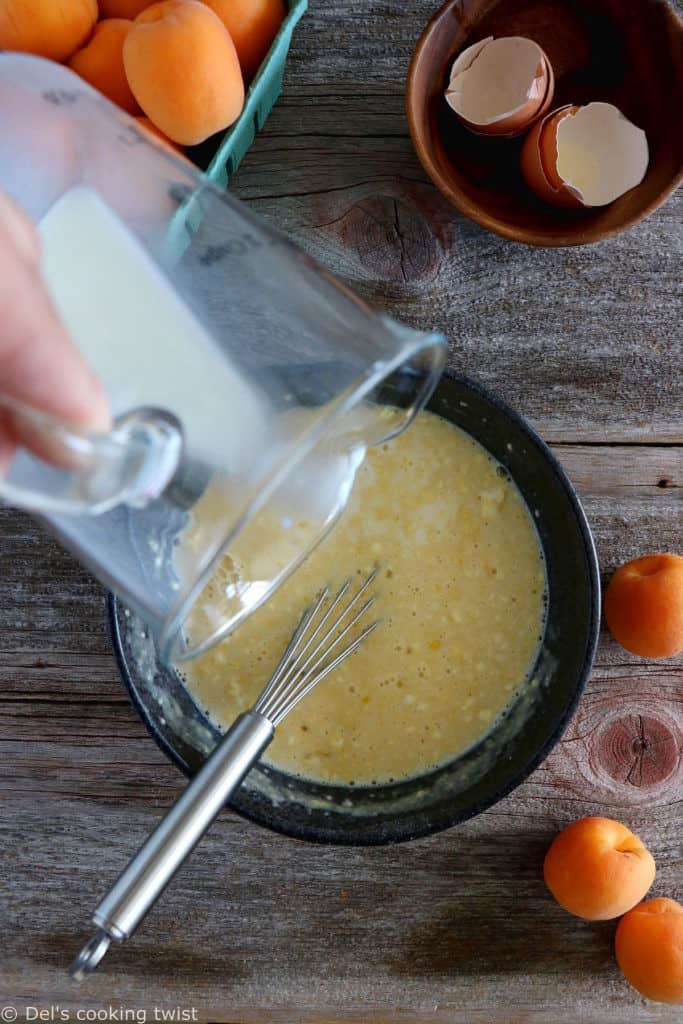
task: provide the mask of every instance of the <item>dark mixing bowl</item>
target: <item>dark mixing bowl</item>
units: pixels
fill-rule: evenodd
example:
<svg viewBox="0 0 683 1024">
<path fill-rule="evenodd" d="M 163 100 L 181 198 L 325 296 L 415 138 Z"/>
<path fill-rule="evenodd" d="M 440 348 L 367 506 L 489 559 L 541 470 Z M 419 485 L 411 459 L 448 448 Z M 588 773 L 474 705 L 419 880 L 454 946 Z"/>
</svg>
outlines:
<svg viewBox="0 0 683 1024">
<path fill-rule="evenodd" d="M 567 725 L 590 672 L 599 629 L 600 597 L 598 566 L 590 532 L 574 490 L 551 452 L 528 424 L 492 394 L 470 381 L 446 372 L 427 407 L 472 435 L 507 469 L 521 491 L 536 522 L 545 556 L 548 581 L 548 611 L 544 638 L 530 682 L 489 735 L 468 752 L 436 770 L 407 781 L 375 787 L 347 787 L 315 783 L 287 775 L 261 763 L 255 766 L 230 804 L 235 811 L 268 828 L 306 840 L 336 844 L 367 845 L 400 842 L 442 830 L 480 812 L 510 792 L 548 755 Z M 220 735 L 193 701 L 178 675 L 160 664 L 152 641 L 138 618 L 113 597 L 110 606 L 113 640 L 121 672 L 136 708 L 160 748 L 188 775 L 194 775 Z"/>
</svg>

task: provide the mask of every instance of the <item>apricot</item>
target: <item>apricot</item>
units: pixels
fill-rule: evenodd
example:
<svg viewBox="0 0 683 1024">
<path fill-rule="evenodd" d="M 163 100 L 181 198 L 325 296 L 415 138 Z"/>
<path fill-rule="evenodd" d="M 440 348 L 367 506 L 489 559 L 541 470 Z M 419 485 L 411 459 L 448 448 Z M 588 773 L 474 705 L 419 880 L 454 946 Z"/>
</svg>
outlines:
<svg viewBox="0 0 683 1024">
<path fill-rule="evenodd" d="M 97 0 L 4 0 L 0 5 L 0 49 L 26 52 L 58 61 L 64 61 L 83 45 L 92 31 L 98 16 Z"/>
<path fill-rule="evenodd" d="M 236 50 L 228 32 L 218 16 L 199 0 L 163 0 L 146 9 L 137 17 L 124 42 L 123 55 L 125 69 L 132 91 L 142 110 L 159 129 L 173 141 L 185 145 L 193 145 L 226 128 L 238 117 L 244 103 L 244 86 Z"/>
<path fill-rule="evenodd" d="M 220 18 L 230 34 L 236 48 L 245 81 L 249 82 L 257 73 L 286 15 L 285 0 L 203 0 Z"/>
<path fill-rule="evenodd" d="M 683 1005 L 683 906 L 675 900 L 664 898 L 655 898 L 640 904 L 627 913 L 618 924 L 615 941 L 615 949 L 617 961 L 623 973 L 632 986 L 644 996 L 654 1001 Z"/>
<path fill-rule="evenodd" d="M 629 651 L 640 656 L 654 658 L 670 657 L 683 651 L 683 556 L 666 553 L 645 556 L 626 563 L 615 572 L 606 589 L 604 599 L 605 620 L 614 638 Z"/>
<path fill-rule="evenodd" d="M 150 119 L 144 116 L 136 116 L 135 120 L 158 139 L 178 153 L 183 153 L 182 148 L 172 141 L 159 130 Z"/>
<path fill-rule="evenodd" d="M 103 19 L 118 18 L 133 20 L 145 9 L 155 2 L 155 0 L 99 0 L 100 17 Z"/>
<path fill-rule="evenodd" d="M 130 89 L 123 64 L 123 43 L 133 23 L 128 19 L 113 18 L 100 21 L 96 26 L 89 42 L 72 56 L 68 63 L 70 68 L 109 99 L 123 109 L 132 114 L 138 113 L 140 109 Z"/>
<path fill-rule="evenodd" d="M 546 884 L 560 906 L 572 914 L 590 920 L 605 920 L 620 916 L 640 902 L 652 884 L 655 874 L 655 863 L 651 855 L 639 838 L 618 821 L 600 817 L 588 817 L 574 822 L 558 834 L 549 848 L 544 861 L 544 876 Z"/>
</svg>

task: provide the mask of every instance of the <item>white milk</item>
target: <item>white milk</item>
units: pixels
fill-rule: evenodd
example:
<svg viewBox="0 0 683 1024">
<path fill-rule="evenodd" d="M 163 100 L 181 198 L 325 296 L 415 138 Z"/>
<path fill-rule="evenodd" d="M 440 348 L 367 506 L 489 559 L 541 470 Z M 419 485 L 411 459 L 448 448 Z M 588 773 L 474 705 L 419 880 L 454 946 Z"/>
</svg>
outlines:
<svg viewBox="0 0 683 1024">
<path fill-rule="evenodd" d="M 38 225 L 43 245 L 43 273 L 54 302 L 69 333 L 106 388 L 114 415 L 145 406 L 157 407 L 175 414 L 188 432 L 192 453 L 213 465 L 240 476 L 267 441 L 269 412 L 263 399 L 218 346 L 162 274 L 145 250 L 118 218 L 90 188 L 78 185 L 62 195 Z"/>
</svg>

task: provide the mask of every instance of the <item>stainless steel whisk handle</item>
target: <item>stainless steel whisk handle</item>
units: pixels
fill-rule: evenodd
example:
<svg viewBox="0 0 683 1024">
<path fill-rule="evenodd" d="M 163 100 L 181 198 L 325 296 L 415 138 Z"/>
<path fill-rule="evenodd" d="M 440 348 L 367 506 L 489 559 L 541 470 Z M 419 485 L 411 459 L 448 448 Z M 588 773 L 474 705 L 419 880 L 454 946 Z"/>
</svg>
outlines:
<svg viewBox="0 0 683 1024">
<path fill-rule="evenodd" d="M 95 910 L 92 920 L 99 930 L 70 967 L 72 976 L 78 981 L 95 968 L 105 953 L 112 938 L 121 941 L 129 938 L 171 880 L 178 869 L 215 819 L 227 801 L 273 738 L 274 726 L 265 716 L 251 710 L 238 718 L 191 782 L 148 838 Z"/>
<path fill-rule="evenodd" d="M 131 935 L 171 880 L 177 870 L 210 826 L 226 802 L 273 738 L 275 729 L 285 716 L 324 678 L 353 653 L 379 623 L 374 621 L 339 650 L 341 644 L 375 601 L 372 597 L 357 607 L 379 570 L 375 569 L 346 604 L 340 608 L 351 585 L 349 579 L 329 602 L 329 588 L 324 588 L 313 607 L 304 613 L 278 665 L 252 709 L 237 719 L 184 792 L 165 816 L 96 909 L 93 920 L 98 929 L 70 967 L 71 976 L 77 981 L 93 971 L 106 953 L 112 939 L 123 941 Z"/>
</svg>

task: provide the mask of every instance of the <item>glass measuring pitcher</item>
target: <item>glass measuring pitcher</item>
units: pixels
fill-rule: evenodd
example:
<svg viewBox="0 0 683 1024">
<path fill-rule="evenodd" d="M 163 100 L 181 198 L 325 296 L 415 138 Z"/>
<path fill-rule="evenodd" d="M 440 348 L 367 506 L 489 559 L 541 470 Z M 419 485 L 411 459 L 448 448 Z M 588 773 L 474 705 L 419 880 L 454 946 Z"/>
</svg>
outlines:
<svg viewBox="0 0 683 1024">
<path fill-rule="evenodd" d="M 103 383 L 111 405 L 114 426 L 108 434 L 91 436 L 10 401 L 0 390 L 0 406 L 24 444 L 0 483 L 0 498 L 39 514 L 74 554 L 148 621 L 166 661 L 195 657 L 233 629 L 277 587 L 324 535 L 344 508 L 366 448 L 403 430 L 429 397 L 446 359 L 442 336 L 410 330 L 377 313 L 242 204 L 216 189 L 187 161 L 156 140 L 67 69 L 34 57 L 0 54 L 0 185 L 38 225 L 43 247 L 43 273 L 56 306 L 76 344 Z M 193 512 L 200 501 L 213 511 L 194 527 Z"/>
</svg>

